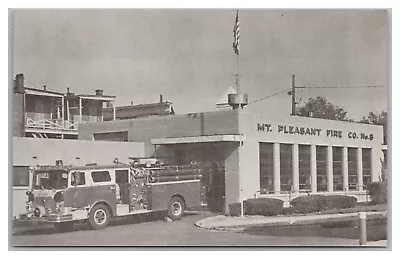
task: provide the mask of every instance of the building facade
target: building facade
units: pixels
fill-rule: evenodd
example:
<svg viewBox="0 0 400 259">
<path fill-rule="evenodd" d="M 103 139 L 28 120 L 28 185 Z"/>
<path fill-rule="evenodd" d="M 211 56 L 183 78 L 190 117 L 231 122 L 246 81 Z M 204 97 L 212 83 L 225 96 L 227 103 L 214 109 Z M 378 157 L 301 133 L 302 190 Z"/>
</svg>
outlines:
<svg viewBox="0 0 400 259">
<path fill-rule="evenodd" d="M 157 116 L 161 116 L 174 114 L 174 110 L 171 102 L 163 100 L 162 95 L 160 95 L 160 100 L 158 103 L 140 104 L 135 105 L 134 106 L 132 102 L 131 105 L 125 106 L 109 107 L 103 108 L 103 120 L 108 121 L 117 119 L 118 120 L 131 119 L 144 117 Z"/>
<path fill-rule="evenodd" d="M 103 107 L 106 103 L 110 103 L 113 109 L 115 110 L 114 106 L 115 96 L 109 96 L 103 95 L 103 90 L 96 90 L 96 94 L 75 94 L 70 92 L 68 88 L 66 93 L 57 92 L 48 90 L 46 86 L 41 89 L 26 87 L 23 74 L 17 74 L 14 81 L 13 106 L 13 136 L 21 136 L 39 138 L 77 139 L 78 131 L 77 129 L 78 125 L 87 122 L 99 122 L 103 121 Z"/>
<path fill-rule="evenodd" d="M 220 209 L 225 212 L 231 203 L 254 197 L 274 197 L 284 200 L 286 205 L 292 198 L 310 193 L 352 195 L 363 201 L 367 198 L 365 186 L 368 182 L 380 180 L 382 155 L 381 148 L 383 140 L 383 128 L 379 126 L 294 116 L 279 117 L 271 113 L 253 113 L 245 109 L 235 110 L 157 117 L 98 123 L 88 123 L 79 128 L 79 139 L 101 140 L 140 141 L 145 143 L 145 156 L 162 158 L 177 164 L 193 161 L 211 162 L 223 172 L 223 182 L 220 193 L 224 201 Z"/>
</svg>

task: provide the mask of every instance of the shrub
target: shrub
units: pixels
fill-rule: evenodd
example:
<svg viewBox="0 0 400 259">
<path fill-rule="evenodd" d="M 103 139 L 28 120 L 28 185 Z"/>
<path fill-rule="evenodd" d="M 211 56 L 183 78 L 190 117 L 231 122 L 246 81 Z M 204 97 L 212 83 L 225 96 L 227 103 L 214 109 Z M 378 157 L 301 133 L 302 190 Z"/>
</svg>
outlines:
<svg viewBox="0 0 400 259">
<path fill-rule="evenodd" d="M 268 216 L 277 215 L 281 213 L 283 209 L 283 201 L 278 199 L 268 198 L 257 198 L 255 199 L 248 199 L 243 202 L 244 212 L 245 215 L 263 215 Z M 241 204 L 238 202 L 229 204 L 229 216 L 241 216 Z"/>
<path fill-rule="evenodd" d="M 244 201 L 245 208 L 245 212 L 249 215 L 261 215 L 268 216 L 277 215 L 281 213 L 283 209 L 283 201 L 278 199 L 268 198 L 258 198 L 254 199 L 249 199 Z"/>
<path fill-rule="evenodd" d="M 241 204 L 240 202 L 236 202 L 236 203 L 229 204 L 229 215 L 232 216 L 240 216 L 241 214 Z M 244 209 L 244 212 L 246 212 L 246 209 Z"/>
<path fill-rule="evenodd" d="M 307 196 L 301 196 L 293 199 L 290 203 L 296 213 L 304 214 L 309 213 L 315 212 L 319 212 L 330 209 L 337 209 L 350 208 L 354 207 L 357 203 L 357 199 L 355 197 L 340 195 L 331 195 L 327 196 L 321 195 L 311 195 Z"/>
<path fill-rule="evenodd" d="M 367 184 L 367 189 L 370 196 L 371 194 L 372 199 L 371 203 L 374 204 L 382 204 L 387 203 L 387 182 L 385 181 L 381 182 L 372 182 Z"/>
<path fill-rule="evenodd" d="M 357 198 L 353 197 L 354 196 L 335 195 L 328 195 L 330 196 L 325 196 L 325 197 L 327 200 L 325 209 L 339 209 L 352 208 L 356 206 L 357 204 Z"/>
<path fill-rule="evenodd" d="M 294 199 L 290 201 L 290 204 L 293 208 L 296 213 L 304 214 L 312 212 L 318 212 L 323 210 L 326 206 L 325 207 L 326 200 L 324 196 L 322 195 L 311 195 L 307 196 L 301 196 Z"/>
</svg>

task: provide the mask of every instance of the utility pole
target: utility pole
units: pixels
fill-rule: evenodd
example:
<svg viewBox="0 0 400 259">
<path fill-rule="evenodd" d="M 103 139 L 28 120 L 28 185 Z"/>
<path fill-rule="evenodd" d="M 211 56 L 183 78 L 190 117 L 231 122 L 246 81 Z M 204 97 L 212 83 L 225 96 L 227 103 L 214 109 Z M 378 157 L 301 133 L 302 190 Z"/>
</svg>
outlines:
<svg viewBox="0 0 400 259">
<path fill-rule="evenodd" d="M 296 114 L 296 103 L 295 88 L 296 90 L 295 81 L 295 75 L 292 75 L 292 89 L 291 93 L 292 99 L 292 113 L 291 115 L 295 116 Z"/>
</svg>

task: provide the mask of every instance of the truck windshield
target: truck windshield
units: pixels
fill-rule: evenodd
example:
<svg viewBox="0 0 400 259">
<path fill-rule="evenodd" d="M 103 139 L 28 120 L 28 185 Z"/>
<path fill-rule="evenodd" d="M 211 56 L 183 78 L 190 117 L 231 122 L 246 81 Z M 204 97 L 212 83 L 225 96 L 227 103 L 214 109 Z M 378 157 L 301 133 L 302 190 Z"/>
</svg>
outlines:
<svg viewBox="0 0 400 259">
<path fill-rule="evenodd" d="M 68 180 L 68 172 L 63 170 L 47 170 L 45 171 L 40 171 L 34 172 L 32 185 L 33 189 L 46 189 L 50 190 L 57 189 L 65 189 L 67 188 Z"/>
</svg>

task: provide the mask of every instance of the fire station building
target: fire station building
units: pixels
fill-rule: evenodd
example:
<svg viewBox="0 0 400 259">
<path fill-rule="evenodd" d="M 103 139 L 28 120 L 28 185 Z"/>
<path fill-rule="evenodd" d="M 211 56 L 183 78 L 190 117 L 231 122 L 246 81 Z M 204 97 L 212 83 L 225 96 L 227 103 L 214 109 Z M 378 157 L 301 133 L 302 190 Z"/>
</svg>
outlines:
<svg viewBox="0 0 400 259">
<path fill-rule="evenodd" d="M 78 130 L 78 139 L 85 140 L 119 141 L 128 142 L 144 142 L 144 156 L 164 159 L 176 164 L 183 164 L 192 161 L 203 161 L 212 162 L 222 173 L 219 194 L 223 200 L 220 210 L 225 211 L 231 203 L 254 197 L 269 197 L 280 198 L 286 202 L 299 195 L 316 194 L 343 194 L 355 196 L 360 200 L 366 200 L 366 183 L 373 181 L 379 181 L 381 172 L 383 128 L 379 126 L 295 116 L 280 117 L 271 113 L 254 113 L 245 109 L 234 109 L 234 110 L 143 118 L 81 124 Z"/>
</svg>

